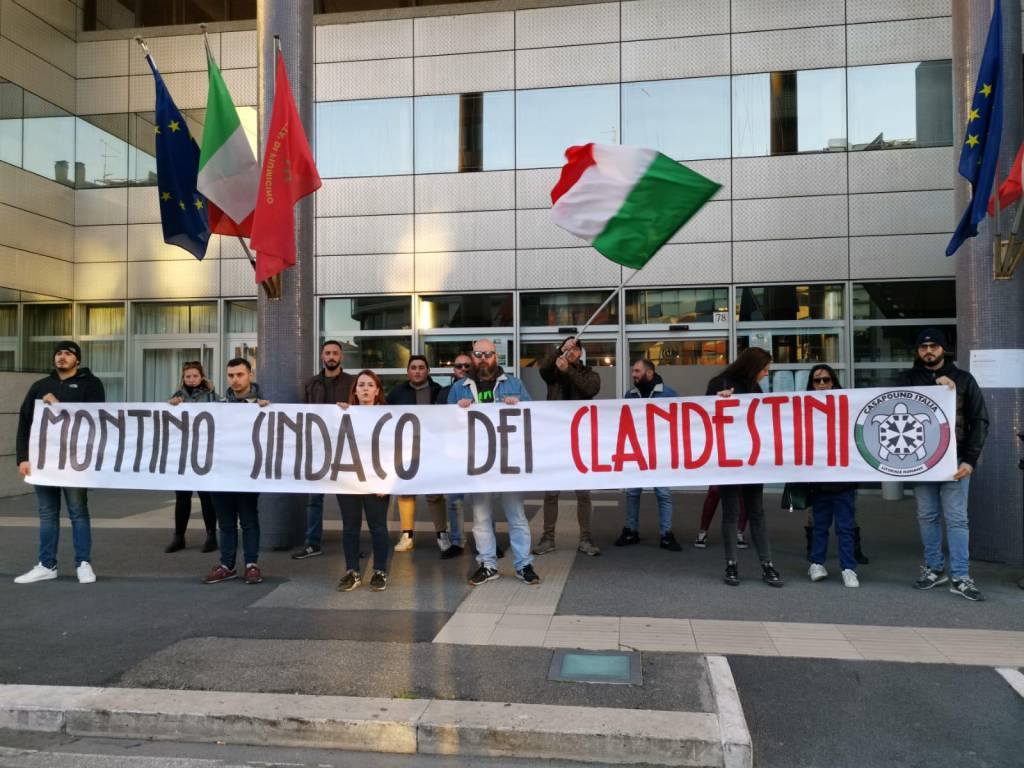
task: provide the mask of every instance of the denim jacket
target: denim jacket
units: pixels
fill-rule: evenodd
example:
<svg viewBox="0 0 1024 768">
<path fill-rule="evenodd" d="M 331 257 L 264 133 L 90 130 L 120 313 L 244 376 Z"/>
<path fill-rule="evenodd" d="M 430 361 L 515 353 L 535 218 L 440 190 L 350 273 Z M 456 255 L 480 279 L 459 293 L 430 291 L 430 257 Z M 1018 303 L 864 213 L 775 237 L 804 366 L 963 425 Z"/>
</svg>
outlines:
<svg viewBox="0 0 1024 768">
<path fill-rule="evenodd" d="M 499 403 L 507 397 L 515 397 L 522 401 L 528 401 L 532 399 L 519 378 L 505 373 L 502 371 L 496 379 L 494 391 L 494 402 Z M 468 376 L 453 383 L 449 391 L 447 404 L 456 404 L 462 399 L 469 399 L 476 403 L 477 395 L 476 382 Z"/>
</svg>

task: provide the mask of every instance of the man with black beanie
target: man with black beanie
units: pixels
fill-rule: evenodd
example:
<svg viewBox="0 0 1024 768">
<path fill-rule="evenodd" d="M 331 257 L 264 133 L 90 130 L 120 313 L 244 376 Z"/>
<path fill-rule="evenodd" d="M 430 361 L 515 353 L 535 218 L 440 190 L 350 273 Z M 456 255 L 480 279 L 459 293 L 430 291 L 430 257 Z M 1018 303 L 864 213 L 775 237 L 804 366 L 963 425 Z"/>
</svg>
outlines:
<svg viewBox="0 0 1024 768">
<path fill-rule="evenodd" d="M 63 492 L 71 524 L 77 576 L 80 583 L 93 583 L 97 579 L 91 565 L 91 531 L 86 489 L 35 485 L 40 521 L 39 560 L 35 567 L 14 579 L 15 583 L 25 584 L 54 579 L 58 576 L 56 559 L 60 527 L 61 496 Z M 103 383 L 86 368 L 80 366 L 82 354 L 79 345 L 72 341 L 61 341 L 56 345 L 53 358 L 54 368 L 49 375 L 35 382 L 30 388 L 20 409 L 16 445 L 16 458 L 20 474 L 24 477 L 30 476 L 29 443 L 37 399 L 50 406 L 61 403 L 104 402 L 105 398 Z"/>
</svg>

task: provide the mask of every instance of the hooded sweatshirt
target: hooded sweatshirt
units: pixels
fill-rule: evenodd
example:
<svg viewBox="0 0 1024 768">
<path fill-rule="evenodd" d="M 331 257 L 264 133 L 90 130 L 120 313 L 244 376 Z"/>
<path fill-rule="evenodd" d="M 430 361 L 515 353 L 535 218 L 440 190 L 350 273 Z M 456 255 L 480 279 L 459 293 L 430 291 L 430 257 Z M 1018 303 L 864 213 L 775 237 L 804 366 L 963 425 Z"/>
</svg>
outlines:
<svg viewBox="0 0 1024 768">
<path fill-rule="evenodd" d="M 74 375 L 62 380 L 54 369 L 49 375 L 35 382 L 29 389 L 20 409 L 16 445 L 16 463 L 29 460 L 29 442 L 34 414 L 35 401 L 42 398 L 47 394 L 52 394 L 58 401 L 70 403 L 105 402 L 105 392 L 101 380 L 92 374 L 88 368 L 79 367 Z"/>
</svg>

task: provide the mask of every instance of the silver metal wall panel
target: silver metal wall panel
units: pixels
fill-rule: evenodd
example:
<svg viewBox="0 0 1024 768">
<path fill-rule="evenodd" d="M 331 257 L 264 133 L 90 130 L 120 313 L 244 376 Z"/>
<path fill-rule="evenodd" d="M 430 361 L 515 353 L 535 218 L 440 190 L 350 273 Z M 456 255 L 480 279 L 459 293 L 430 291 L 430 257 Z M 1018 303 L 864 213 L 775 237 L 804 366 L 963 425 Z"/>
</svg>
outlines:
<svg viewBox="0 0 1024 768">
<path fill-rule="evenodd" d="M 532 208 L 550 208 L 551 204 L 550 193 L 560 177 L 560 169 L 554 168 L 523 170 L 516 172 L 516 207 L 521 210 Z"/>
<path fill-rule="evenodd" d="M 739 242 L 734 245 L 733 254 L 734 279 L 737 283 L 820 280 L 845 280 L 849 277 L 848 238 L 758 241 Z"/>
<path fill-rule="evenodd" d="M 97 262 L 125 262 L 127 257 L 127 234 L 125 225 L 113 225 L 77 226 L 75 232 L 74 259 L 76 263 Z"/>
<path fill-rule="evenodd" d="M 705 36 L 628 42 L 622 43 L 622 78 L 624 82 L 723 75 L 730 74 L 730 35 Z"/>
<path fill-rule="evenodd" d="M 731 237 L 731 231 L 732 201 L 727 200 L 709 202 L 670 239 L 670 243 L 695 243 L 729 241 Z"/>
<path fill-rule="evenodd" d="M 515 275 L 516 255 L 514 250 L 499 251 L 473 251 L 461 252 L 417 253 L 415 260 L 415 291 L 420 292 L 443 291 L 484 291 L 513 290 L 515 286 Z"/>
<path fill-rule="evenodd" d="M 26 1 L 25 6 L 31 6 L 31 12 L 69 37 L 73 39 L 81 28 L 81 8 L 84 4 L 83 0 L 35 0 L 30 3 Z"/>
<path fill-rule="evenodd" d="M 953 190 L 948 190 L 934 191 L 917 191 L 850 196 L 850 235 L 880 235 L 952 232 L 955 227 Z"/>
<path fill-rule="evenodd" d="M 949 239 L 949 234 L 928 234 L 924 235 L 902 235 L 878 237 L 854 237 L 850 239 L 851 279 L 880 279 L 889 278 L 954 276 L 956 271 L 956 258 L 946 258 L 944 251 Z"/>
<path fill-rule="evenodd" d="M 517 275 L 517 287 L 521 290 L 542 290 L 563 288 L 616 287 L 621 281 L 621 266 L 607 259 L 591 248 L 518 250 L 516 263 Z"/>
<path fill-rule="evenodd" d="M 631 280 L 630 287 L 677 285 L 725 285 L 731 283 L 732 271 L 732 244 L 727 242 L 718 243 L 666 244 L 643 269 L 641 274 Z M 624 268 L 623 276 L 628 277 L 635 271 Z"/>
<path fill-rule="evenodd" d="M 845 0 L 731 0 L 732 18 L 732 31 L 736 33 L 760 30 L 770 30 L 845 24 Z"/>
<path fill-rule="evenodd" d="M 849 66 L 948 59 L 952 56 L 951 27 L 950 17 L 851 25 L 847 29 Z"/>
<path fill-rule="evenodd" d="M 166 74 L 161 72 L 162 78 L 176 105 L 181 110 L 206 108 L 208 78 L 205 69 L 201 72 L 187 72 Z M 152 112 L 155 107 L 155 88 L 153 75 L 132 75 L 129 80 L 129 112 Z"/>
<path fill-rule="evenodd" d="M 432 252 L 502 250 L 515 248 L 515 212 L 511 210 L 456 213 L 416 214 L 415 244 L 417 253 Z"/>
<path fill-rule="evenodd" d="M 866 22 L 943 16 L 950 16 L 950 0 L 848 0 L 847 5 L 847 23 L 853 24 Z"/>
<path fill-rule="evenodd" d="M 459 15 L 426 17 L 415 19 L 413 36 L 415 56 L 422 56 L 503 50 L 511 50 L 514 46 L 515 24 L 513 11 L 496 13 L 468 13 Z"/>
<path fill-rule="evenodd" d="M 12 0 L 4 0 L 0 9 L 0 34 L 24 47 L 73 77 L 76 73 L 76 55 L 74 36 L 65 35 L 43 20 Z"/>
<path fill-rule="evenodd" d="M 515 13 L 515 44 L 518 49 L 575 45 L 619 41 L 619 3 L 603 3 L 597 4 L 522 10 Z"/>
<path fill-rule="evenodd" d="M 218 63 L 222 70 L 244 68 L 257 68 L 257 37 L 255 29 L 247 31 L 229 32 L 221 33 L 221 48 Z"/>
<path fill-rule="evenodd" d="M 69 224 L 6 205 L 0 205 L 0 243 L 16 249 L 37 253 L 70 262 L 74 257 L 74 227 Z"/>
<path fill-rule="evenodd" d="M 257 92 L 257 71 L 254 67 L 245 69 L 239 69 L 223 70 L 222 75 L 225 83 L 230 92 L 234 106 L 256 106 L 258 101 Z"/>
<path fill-rule="evenodd" d="M 0 203 L 71 224 L 75 222 L 75 192 L 71 188 L 8 164 L 0 163 Z M 4 233 L 0 231 L 0 242 Z"/>
<path fill-rule="evenodd" d="M 419 58 L 415 59 L 415 91 L 417 95 L 448 94 L 482 91 L 509 90 L 513 88 L 515 82 L 514 53 L 510 51 L 493 52 Z"/>
<path fill-rule="evenodd" d="M 0 38 L 0 77 L 15 83 L 70 112 L 75 112 L 75 78 L 13 42 L 4 38 Z"/>
<path fill-rule="evenodd" d="M 415 192 L 416 212 L 421 213 L 494 210 L 507 210 L 515 207 L 515 171 L 492 171 L 488 172 L 419 175 L 415 177 Z"/>
<path fill-rule="evenodd" d="M 348 24 L 315 26 L 315 62 L 327 62 L 411 57 L 413 53 L 413 19 L 402 19 Z"/>
<path fill-rule="evenodd" d="M 255 298 L 257 294 L 257 288 L 254 271 L 247 259 L 230 259 L 224 258 L 219 260 L 221 295 L 227 297 L 234 297 Z"/>
<path fill-rule="evenodd" d="M 220 247 L 220 259 L 225 260 L 234 259 L 243 261 L 248 265 L 248 258 L 237 238 L 228 236 L 214 236 L 211 241 L 216 240 Z M 249 266 L 250 274 L 253 267 Z"/>
<path fill-rule="evenodd" d="M 77 114 L 82 115 L 124 113 L 129 111 L 129 79 L 126 75 L 116 77 L 107 77 L 80 79 L 76 80 L 77 94 Z"/>
<path fill-rule="evenodd" d="M 156 187 L 130 187 L 128 191 L 128 224 L 160 222 L 158 191 Z"/>
<path fill-rule="evenodd" d="M 730 32 L 729 0 L 634 0 L 621 3 L 621 37 L 623 41 L 685 36 L 722 34 Z"/>
<path fill-rule="evenodd" d="M 127 265 L 123 261 L 119 263 L 82 263 L 74 265 L 74 299 L 81 301 L 91 301 L 122 300 L 126 298 L 127 292 Z"/>
<path fill-rule="evenodd" d="M 128 224 L 127 229 L 127 258 L 129 262 L 144 261 L 171 261 L 184 260 L 197 261 L 190 253 L 179 247 L 165 243 L 163 239 L 162 228 L 160 224 Z M 209 242 L 204 261 L 211 261 L 219 258 L 220 237 L 211 237 Z"/>
<path fill-rule="evenodd" d="M 124 187 L 112 187 L 110 188 L 86 189 L 75 191 L 75 225 L 80 226 L 114 224 L 125 224 L 127 220 L 127 210 L 128 188 Z"/>
<path fill-rule="evenodd" d="M 155 63 L 161 74 L 180 72 L 201 71 L 205 73 L 207 69 L 206 54 L 203 37 L 200 33 L 161 37 L 147 37 L 146 40 Z M 130 75 L 150 74 L 149 67 L 142 52 L 136 46 L 129 58 Z M 209 37 L 212 50 L 219 61 L 220 47 L 220 33 L 211 33 Z"/>
<path fill-rule="evenodd" d="M 146 299 L 214 298 L 220 296 L 220 276 L 219 259 L 198 261 L 192 258 L 186 261 L 132 262 L 127 263 L 127 299 Z"/>
<path fill-rule="evenodd" d="M 390 215 L 382 216 L 335 218 L 323 218 L 316 220 L 316 254 L 323 255 L 401 253 L 413 253 L 413 215 Z"/>
<path fill-rule="evenodd" d="M 708 160 L 684 161 L 687 167 L 723 185 L 712 200 L 719 201 L 729 199 L 733 196 L 732 191 L 732 161 L 728 159 L 712 159 Z"/>
<path fill-rule="evenodd" d="M 736 199 L 774 197 L 845 194 L 847 190 L 847 162 L 846 153 L 819 153 L 768 157 L 738 158 L 733 161 L 733 195 Z"/>
<path fill-rule="evenodd" d="M 820 197 L 798 197 L 734 201 L 733 216 L 734 240 L 755 240 L 842 237 L 848 235 L 847 196 L 824 196 Z"/>
<path fill-rule="evenodd" d="M 406 293 L 414 290 L 414 259 L 411 253 L 382 254 L 367 258 L 363 256 L 322 256 L 317 258 L 316 267 L 317 280 L 316 289 L 319 295 L 332 295 L 375 293 Z"/>
<path fill-rule="evenodd" d="M 80 42 L 76 44 L 77 77 L 84 78 L 118 76 L 126 76 L 128 72 L 129 45 L 134 44 L 127 39 L 119 40 L 88 42 Z"/>
<path fill-rule="evenodd" d="M 550 205 L 546 208 L 522 210 L 515 212 L 516 220 L 516 246 L 521 249 L 532 249 L 589 247 L 585 241 L 571 234 L 555 224 L 551 216 Z"/>
<path fill-rule="evenodd" d="M 382 214 L 413 213 L 414 188 L 412 176 L 323 179 L 323 184 L 316 194 L 316 217 L 375 215 Z"/>
<path fill-rule="evenodd" d="M 516 55 L 516 86 L 521 89 L 619 82 L 619 44 L 607 44 L 578 46 L 559 48 L 547 48 L 518 51 Z"/>
<path fill-rule="evenodd" d="M 851 193 L 887 192 L 908 190 L 953 189 L 955 175 L 953 147 L 909 149 L 853 152 L 849 153 L 849 176 Z"/>
<path fill-rule="evenodd" d="M 409 58 L 384 60 L 329 63 L 315 65 L 315 101 L 327 101 L 411 96 L 413 92 L 413 60 Z"/>
<path fill-rule="evenodd" d="M 781 70 L 794 70 L 845 66 L 845 27 L 840 26 L 749 33 L 733 35 L 732 63 L 734 74 Z"/>
<path fill-rule="evenodd" d="M 0 272 L 3 276 L 4 287 L 47 295 L 58 295 L 65 298 L 71 298 L 73 290 L 73 263 L 0 245 Z"/>
</svg>

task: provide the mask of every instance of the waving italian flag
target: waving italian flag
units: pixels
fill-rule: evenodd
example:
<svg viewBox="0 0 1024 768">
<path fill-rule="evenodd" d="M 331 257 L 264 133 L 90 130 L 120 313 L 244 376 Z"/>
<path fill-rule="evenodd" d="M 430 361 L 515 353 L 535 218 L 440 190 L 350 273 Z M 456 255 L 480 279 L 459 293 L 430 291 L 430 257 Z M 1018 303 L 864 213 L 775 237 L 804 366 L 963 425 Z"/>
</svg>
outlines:
<svg viewBox="0 0 1024 768">
<path fill-rule="evenodd" d="M 639 270 L 722 186 L 653 150 L 591 143 L 566 149 L 567 164 L 563 167 L 559 181 L 551 192 L 553 217 L 556 224 L 588 242 L 605 257 L 624 266 Z"/>
</svg>

